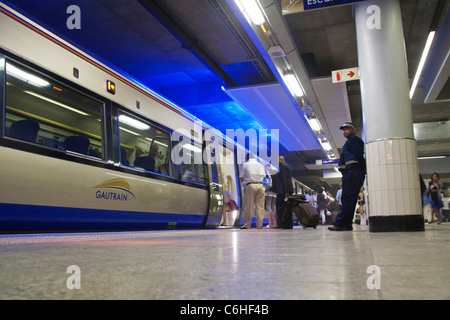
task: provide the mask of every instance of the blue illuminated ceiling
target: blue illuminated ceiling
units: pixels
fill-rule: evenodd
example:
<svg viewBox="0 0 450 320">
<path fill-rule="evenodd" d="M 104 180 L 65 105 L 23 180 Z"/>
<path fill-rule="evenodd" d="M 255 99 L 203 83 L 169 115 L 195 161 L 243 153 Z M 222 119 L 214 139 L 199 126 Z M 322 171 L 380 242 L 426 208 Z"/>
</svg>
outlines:
<svg viewBox="0 0 450 320">
<path fill-rule="evenodd" d="M 249 128 L 260 129 L 260 124 L 221 90 L 224 81 L 208 68 L 188 50 L 181 47 L 180 42 L 155 19 L 138 1 L 130 0 L 126 1 L 58 0 L 35 1 L 23 0 L 12 0 L 4 2 L 66 40 L 88 52 L 107 64 L 115 66 L 155 91 L 172 101 L 197 117 L 223 132 L 227 129 L 241 128 L 245 130 Z M 217 32 L 216 47 L 208 45 L 214 51 L 210 53 L 221 67 L 229 74 L 238 85 L 255 84 L 265 82 L 251 62 L 246 61 L 247 57 L 239 47 L 219 19 L 209 14 L 203 24 L 186 26 L 200 44 L 210 42 L 211 28 L 215 28 Z M 68 7 L 73 4 L 79 6 L 81 14 L 81 29 L 69 29 L 66 23 L 72 12 L 66 13 Z M 193 11 L 200 15 L 205 10 L 211 11 L 207 1 L 189 1 Z M 182 7 L 171 8 L 172 12 L 182 11 Z M 203 30 L 208 33 L 202 34 Z"/>
</svg>

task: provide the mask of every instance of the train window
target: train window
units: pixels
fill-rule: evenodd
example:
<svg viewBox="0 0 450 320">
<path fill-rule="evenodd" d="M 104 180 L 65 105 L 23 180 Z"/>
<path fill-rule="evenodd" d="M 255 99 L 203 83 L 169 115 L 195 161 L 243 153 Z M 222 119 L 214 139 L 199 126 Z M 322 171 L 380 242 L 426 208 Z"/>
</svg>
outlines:
<svg viewBox="0 0 450 320">
<path fill-rule="evenodd" d="M 120 143 L 121 157 L 121 164 L 123 165 L 171 176 L 172 174 L 170 163 L 170 137 L 168 133 L 137 118 L 127 113 L 120 111 L 119 116 Z"/>
<path fill-rule="evenodd" d="M 103 103 L 70 88 L 24 66 L 7 61 L 6 66 L 6 115 L 5 120 L 6 136 L 60 150 L 73 152 L 104 159 L 102 120 Z"/>
<path fill-rule="evenodd" d="M 179 150 L 180 154 L 178 156 L 183 159 L 181 164 L 174 164 L 174 175 L 176 179 L 202 184 L 206 184 L 206 168 L 205 164 L 201 163 L 197 163 L 197 159 L 202 159 L 202 150 L 201 145 L 193 145 L 190 143 L 182 143 L 183 139 L 180 141 L 173 141 L 173 146 L 174 150 Z M 176 146 L 180 143 L 184 144 L 179 148 Z"/>
</svg>

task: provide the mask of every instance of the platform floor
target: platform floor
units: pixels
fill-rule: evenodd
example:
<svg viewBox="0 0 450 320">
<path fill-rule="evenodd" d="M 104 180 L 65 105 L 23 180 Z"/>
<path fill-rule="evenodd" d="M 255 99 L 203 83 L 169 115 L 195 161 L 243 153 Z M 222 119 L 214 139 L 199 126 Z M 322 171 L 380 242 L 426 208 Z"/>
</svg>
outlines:
<svg viewBox="0 0 450 320">
<path fill-rule="evenodd" d="M 17 235 L 0 235 L 0 299 L 186 299 L 190 300 L 205 299 L 217 300 L 308 299 L 450 299 L 450 222 L 439 225 L 426 225 L 426 232 L 396 233 L 369 233 L 364 226 L 356 226 L 352 232 L 331 232 L 325 227 L 303 230 L 300 226 L 291 230 L 240 230 L 232 229 L 99 233 Z M 379 266 L 379 282 L 375 278 L 376 273 L 367 273 L 368 266 Z M 79 266 L 79 273 L 66 273 L 70 265 Z M 370 287 L 380 283 L 381 289 L 368 289 L 368 281 Z M 81 289 L 68 289 L 72 286 L 78 283 Z"/>
</svg>

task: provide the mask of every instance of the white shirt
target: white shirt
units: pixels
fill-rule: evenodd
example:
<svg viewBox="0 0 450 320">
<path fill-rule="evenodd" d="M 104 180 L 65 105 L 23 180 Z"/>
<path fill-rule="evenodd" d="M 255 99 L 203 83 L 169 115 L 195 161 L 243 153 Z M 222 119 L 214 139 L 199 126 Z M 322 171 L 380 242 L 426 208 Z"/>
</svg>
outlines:
<svg viewBox="0 0 450 320">
<path fill-rule="evenodd" d="M 242 169 L 240 173 L 240 178 L 244 179 L 243 184 L 244 182 L 244 187 L 247 183 L 254 182 L 261 182 L 262 184 L 263 179 L 266 175 L 265 169 L 263 165 L 259 163 L 256 159 L 253 158 L 243 164 Z"/>
</svg>

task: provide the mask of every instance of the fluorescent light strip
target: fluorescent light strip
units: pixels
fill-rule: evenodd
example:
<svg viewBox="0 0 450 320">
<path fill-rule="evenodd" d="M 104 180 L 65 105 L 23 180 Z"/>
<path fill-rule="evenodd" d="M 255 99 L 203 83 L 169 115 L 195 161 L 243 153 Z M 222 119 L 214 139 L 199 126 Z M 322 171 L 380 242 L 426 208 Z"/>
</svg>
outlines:
<svg viewBox="0 0 450 320">
<path fill-rule="evenodd" d="M 301 87 L 299 82 L 294 74 L 285 74 L 284 76 L 285 82 L 291 92 L 294 96 L 301 97 L 304 95 L 303 89 Z"/>
<path fill-rule="evenodd" d="M 138 136 L 142 135 L 140 134 L 135 132 L 120 126 L 120 130 L 122 130 L 131 134 Z"/>
<path fill-rule="evenodd" d="M 327 151 L 331 151 L 332 149 L 331 144 L 330 146 L 329 142 L 325 141 L 325 142 L 320 141 L 320 143 L 321 143 L 324 150 Z"/>
<path fill-rule="evenodd" d="M 54 100 L 41 95 L 30 91 L 23 91 L 26 93 L 33 96 L 43 100 L 59 106 L 69 110 L 85 116 L 89 116 L 89 114 L 74 108 L 67 105 Z"/>
<path fill-rule="evenodd" d="M 119 116 L 119 121 L 131 126 L 137 129 L 142 130 L 146 130 L 150 129 L 150 126 L 140 121 L 122 114 L 122 115 Z"/>
<path fill-rule="evenodd" d="M 412 85 L 410 91 L 410 99 L 412 99 L 415 90 L 417 85 L 428 55 L 430 49 L 434 38 L 435 32 L 436 31 L 431 31 L 428 36 L 425 47 L 420 60 Z"/>
<path fill-rule="evenodd" d="M 319 122 L 317 118 L 308 118 L 305 116 L 311 128 L 316 132 L 320 132 L 321 131 L 321 127 Z"/>
<path fill-rule="evenodd" d="M 254 25 L 262 25 L 265 21 L 264 17 L 256 1 L 257 0 L 235 0 L 235 1 L 242 13 L 246 13 Z"/>
<path fill-rule="evenodd" d="M 419 160 L 423 160 L 438 159 L 443 159 L 447 157 L 445 156 L 430 156 L 428 157 L 420 157 L 416 158 Z"/>
<path fill-rule="evenodd" d="M 203 150 L 199 147 L 189 144 L 185 144 L 184 143 L 183 148 L 199 153 L 203 152 L 201 151 Z"/>
<path fill-rule="evenodd" d="M 6 63 L 6 71 L 8 75 L 11 75 L 23 81 L 38 87 L 46 87 L 51 86 L 49 82 L 31 74 L 20 69 L 8 63 Z"/>
</svg>

